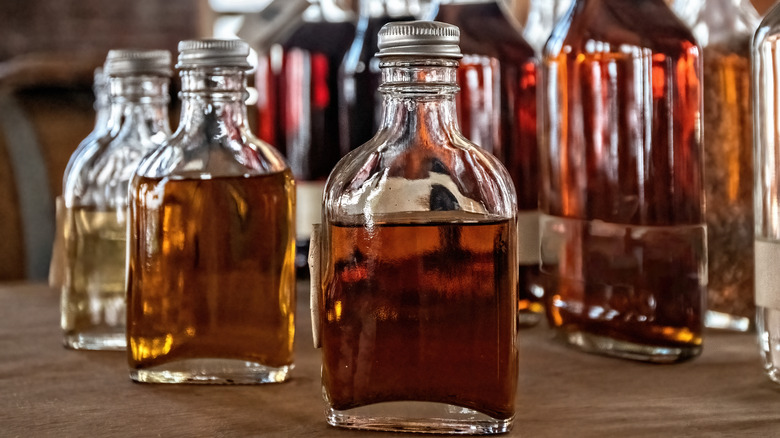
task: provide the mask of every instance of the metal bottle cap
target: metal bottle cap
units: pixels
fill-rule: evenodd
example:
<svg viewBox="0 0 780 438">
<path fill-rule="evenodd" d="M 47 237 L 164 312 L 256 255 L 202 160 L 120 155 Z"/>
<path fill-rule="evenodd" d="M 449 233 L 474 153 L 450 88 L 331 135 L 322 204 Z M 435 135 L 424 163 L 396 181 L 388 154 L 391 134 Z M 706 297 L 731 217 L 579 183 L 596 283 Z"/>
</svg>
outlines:
<svg viewBox="0 0 780 438">
<path fill-rule="evenodd" d="M 166 76 L 172 76 L 171 61 L 171 55 L 169 51 L 163 50 L 137 50 L 119 49 L 109 51 L 104 66 L 104 74 L 107 76 L 121 76 L 146 74 Z"/>
<path fill-rule="evenodd" d="M 381 28 L 378 35 L 378 46 L 380 50 L 375 56 L 379 57 L 400 56 L 416 56 L 460 59 L 462 55 L 459 47 L 460 33 L 457 26 L 434 21 L 409 21 L 405 22 L 390 22 Z"/>
<path fill-rule="evenodd" d="M 179 55 L 176 67 L 182 69 L 202 67 L 236 67 L 248 70 L 252 68 L 248 60 L 250 49 L 248 43 L 242 40 L 236 39 L 229 40 L 207 39 L 202 40 L 189 40 L 181 41 L 178 46 Z"/>
</svg>

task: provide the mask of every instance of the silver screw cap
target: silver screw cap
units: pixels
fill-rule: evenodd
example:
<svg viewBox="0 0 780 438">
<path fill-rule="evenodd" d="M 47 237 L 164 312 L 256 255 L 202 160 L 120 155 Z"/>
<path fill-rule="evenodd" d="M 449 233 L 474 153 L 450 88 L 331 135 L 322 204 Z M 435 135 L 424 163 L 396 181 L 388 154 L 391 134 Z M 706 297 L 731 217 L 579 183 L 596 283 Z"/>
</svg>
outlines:
<svg viewBox="0 0 780 438">
<path fill-rule="evenodd" d="M 103 72 L 106 76 L 126 76 L 147 74 L 151 75 L 172 76 L 171 61 L 171 52 L 164 50 L 142 50 L 116 49 L 109 51 L 104 65 Z"/>
<path fill-rule="evenodd" d="M 189 40 L 181 41 L 178 46 L 179 55 L 176 67 L 180 69 L 188 69 L 200 67 L 236 67 L 248 70 L 252 68 L 248 60 L 250 49 L 248 43 L 242 40 L 236 39 L 229 40 L 207 39 L 202 40 Z"/>
<path fill-rule="evenodd" d="M 415 56 L 460 59 L 462 55 L 459 47 L 460 35 L 458 27 L 453 25 L 434 21 L 408 21 L 404 22 L 390 22 L 381 28 L 378 35 L 378 45 L 379 51 L 376 57 L 405 56 Z"/>
</svg>

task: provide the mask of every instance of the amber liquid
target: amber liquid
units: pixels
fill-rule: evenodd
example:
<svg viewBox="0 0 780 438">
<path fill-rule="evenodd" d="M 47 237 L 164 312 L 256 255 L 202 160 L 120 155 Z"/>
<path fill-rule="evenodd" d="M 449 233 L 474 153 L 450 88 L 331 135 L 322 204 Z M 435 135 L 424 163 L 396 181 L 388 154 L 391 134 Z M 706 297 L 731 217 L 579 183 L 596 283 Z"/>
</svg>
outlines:
<svg viewBox="0 0 780 438">
<path fill-rule="evenodd" d="M 537 60 L 533 49 L 507 19 L 497 3 L 441 4 L 436 20 L 456 25 L 461 29 L 461 49 L 465 56 L 460 61 L 458 72 L 460 91 L 456 96 L 456 106 L 461 132 L 472 141 L 498 157 L 507 168 L 514 183 L 518 197 L 518 210 L 535 212 L 538 208 L 539 178 L 537 131 Z M 539 314 L 543 311 L 540 294 L 539 260 L 520 260 L 520 282 L 518 306 L 521 324 L 531 325 L 539 319 L 522 315 Z M 538 241 L 527 241 L 527 243 L 538 247 Z M 523 245 L 526 240 L 522 234 L 518 237 Z"/>
<path fill-rule="evenodd" d="M 294 268 L 294 188 L 289 171 L 267 175 L 250 177 L 218 177 L 206 180 L 139 179 L 131 192 L 130 241 L 128 284 L 128 335 L 130 368 L 142 369 L 190 359 L 232 359 L 276 367 L 291 365 L 293 358 L 295 291 Z"/>
<path fill-rule="evenodd" d="M 576 3 L 566 37 L 554 36 L 547 48 L 560 47 L 545 57 L 546 96 L 543 131 L 548 136 L 542 149 L 543 191 L 540 206 L 544 215 L 561 226 L 542 227 L 542 252 L 550 254 L 543 262 L 549 323 L 565 332 L 603 335 L 635 345 L 693 347 L 701 344 L 702 316 L 705 290 L 706 244 L 702 239 L 704 222 L 701 139 L 699 130 L 701 93 L 698 49 L 689 31 L 677 20 L 661 0 L 584 0 Z"/>
<path fill-rule="evenodd" d="M 499 419 L 513 417 L 518 368 L 518 357 L 515 342 L 516 270 L 512 269 L 514 221 L 491 222 L 378 224 L 370 228 L 340 224 L 330 225 L 330 251 L 325 282 L 322 317 L 323 379 L 329 401 L 334 410 L 344 410 L 377 403 L 396 401 L 419 401 L 445 403 L 472 409 Z"/>
</svg>

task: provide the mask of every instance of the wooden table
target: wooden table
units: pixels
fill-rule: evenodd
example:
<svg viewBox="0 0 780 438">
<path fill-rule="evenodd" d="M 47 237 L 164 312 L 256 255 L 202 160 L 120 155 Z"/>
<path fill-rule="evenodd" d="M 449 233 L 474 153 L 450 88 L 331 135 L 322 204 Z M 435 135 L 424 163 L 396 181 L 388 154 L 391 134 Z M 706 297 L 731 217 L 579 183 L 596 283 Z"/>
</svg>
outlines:
<svg viewBox="0 0 780 438">
<path fill-rule="evenodd" d="M 62 347 L 59 325 L 58 294 L 43 285 L 27 284 L 0 285 L 0 437 L 109 437 L 242 436 L 316 437 L 399 436 L 386 433 L 355 432 L 333 428 L 325 424 L 319 377 L 320 355 L 312 346 L 305 283 L 300 282 L 296 340 L 296 367 L 289 383 L 260 386 L 208 386 L 136 384 L 129 381 L 124 352 L 73 352 Z M 520 332 L 521 367 L 515 430 L 504 436 L 555 437 L 780 436 L 780 389 L 764 376 L 753 334 L 708 333 L 703 355 L 694 361 L 676 365 L 651 365 L 582 354 L 550 341 L 549 331 L 544 326 Z"/>
</svg>

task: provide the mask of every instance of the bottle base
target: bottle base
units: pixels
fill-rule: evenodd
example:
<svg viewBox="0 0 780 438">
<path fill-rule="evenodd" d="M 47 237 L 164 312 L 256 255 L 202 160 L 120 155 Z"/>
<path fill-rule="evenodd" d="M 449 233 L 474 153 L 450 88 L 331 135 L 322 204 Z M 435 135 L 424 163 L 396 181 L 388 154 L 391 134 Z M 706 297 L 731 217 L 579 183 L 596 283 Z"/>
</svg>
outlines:
<svg viewBox="0 0 780 438">
<path fill-rule="evenodd" d="M 728 313 L 720 312 L 712 310 L 708 310 L 705 315 L 705 327 L 713 329 L 738 332 L 747 332 L 753 329 L 751 318 L 734 315 Z"/>
<path fill-rule="evenodd" d="M 253 362 L 227 359 L 189 359 L 164 364 L 154 367 L 139 369 L 131 369 L 130 377 L 133 381 L 141 383 L 199 384 L 255 384 L 280 383 L 289 379 L 293 365 L 278 367 L 272 367 Z"/>
<path fill-rule="evenodd" d="M 82 333 L 64 334 L 63 343 L 66 348 L 78 350 L 113 351 L 122 351 L 126 350 L 126 336 L 124 332 L 120 333 Z"/>
<path fill-rule="evenodd" d="M 757 307 L 756 312 L 756 328 L 760 353 L 763 361 L 765 371 L 770 380 L 776 383 L 780 384 L 780 310 L 775 310 L 763 307 Z"/>
<path fill-rule="evenodd" d="M 507 419 L 497 419 L 470 409 L 442 403 L 420 402 L 412 402 L 404 401 L 379 403 L 343 411 L 338 411 L 329 406 L 326 415 L 328 424 L 337 427 L 380 431 L 472 435 L 495 434 L 505 433 L 511 430 L 513 423 L 514 417 Z"/>
<path fill-rule="evenodd" d="M 700 355 L 702 346 L 676 347 L 658 346 L 629 342 L 583 332 L 569 332 L 558 330 L 556 334 L 557 338 L 570 346 L 585 352 L 632 360 L 662 364 L 668 364 L 686 361 Z"/>
</svg>

